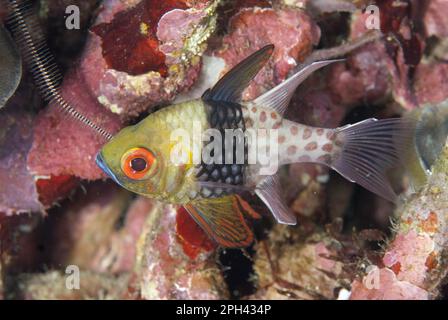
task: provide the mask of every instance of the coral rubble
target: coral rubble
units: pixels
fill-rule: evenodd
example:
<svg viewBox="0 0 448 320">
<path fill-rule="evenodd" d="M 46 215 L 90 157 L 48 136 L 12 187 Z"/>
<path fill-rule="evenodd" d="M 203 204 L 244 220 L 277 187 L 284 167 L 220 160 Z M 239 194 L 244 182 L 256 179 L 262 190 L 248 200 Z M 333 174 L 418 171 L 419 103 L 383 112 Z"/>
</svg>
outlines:
<svg viewBox="0 0 448 320">
<path fill-rule="evenodd" d="M 293 164 L 280 170 L 280 177 L 287 203 L 299 220 L 299 226 L 277 225 L 268 214 L 253 224 L 257 241 L 245 250 L 224 250 L 211 240 L 184 209 L 132 194 L 108 180 L 95 163 L 95 157 L 105 140 L 61 112 L 54 101 L 44 106 L 25 70 L 20 87 L 0 111 L 0 299 L 429 299 L 445 298 L 441 289 L 447 278 L 448 142 L 432 169 L 423 188 L 412 191 L 408 177 L 397 170 L 390 175 L 394 185 L 402 194 L 398 205 L 387 202 L 338 176 L 325 167 L 313 164 Z M 441 106 L 448 102 L 448 20 L 441 12 L 448 10 L 446 1 L 406 1 L 387 0 L 378 2 L 382 15 L 380 30 L 372 31 L 365 26 L 369 15 L 362 10 L 372 1 L 329 0 L 307 1 L 281 0 L 147 0 L 59 1 L 39 0 L 39 17 L 47 32 L 50 46 L 65 73 L 60 92 L 65 99 L 99 125 L 113 133 L 167 104 L 197 98 L 247 55 L 272 42 L 276 47 L 273 57 L 244 93 L 244 100 L 251 100 L 283 81 L 309 62 L 337 58 L 346 60 L 313 74 L 296 92 L 286 114 L 286 118 L 309 125 L 332 128 L 374 117 L 406 116 L 420 108 Z M 81 30 L 67 31 L 57 18 L 69 4 L 76 4 L 82 12 Z M 72 270 L 79 271 L 80 290 L 71 290 L 67 284 Z M 268 211 L 250 195 L 243 195 L 261 214 Z M 6 10 L 0 7 L 0 22 L 6 18 Z"/>
</svg>

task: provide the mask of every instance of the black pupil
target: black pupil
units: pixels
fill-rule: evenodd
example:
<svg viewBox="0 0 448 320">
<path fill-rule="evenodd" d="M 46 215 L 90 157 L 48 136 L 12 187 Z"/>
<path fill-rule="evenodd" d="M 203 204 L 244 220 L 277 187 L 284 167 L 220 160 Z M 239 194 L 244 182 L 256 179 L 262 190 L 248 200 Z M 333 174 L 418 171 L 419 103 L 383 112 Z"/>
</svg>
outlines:
<svg viewBox="0 0 448 320">
<path fill-rule="evenodd" d="M 141 158 L 136 158 L 131 161 L 131 167 L 134 171 L 139 172 L 140 172 L 146 169 L 147 165 L 147 163 L 145 159 Z"/>
</svg>

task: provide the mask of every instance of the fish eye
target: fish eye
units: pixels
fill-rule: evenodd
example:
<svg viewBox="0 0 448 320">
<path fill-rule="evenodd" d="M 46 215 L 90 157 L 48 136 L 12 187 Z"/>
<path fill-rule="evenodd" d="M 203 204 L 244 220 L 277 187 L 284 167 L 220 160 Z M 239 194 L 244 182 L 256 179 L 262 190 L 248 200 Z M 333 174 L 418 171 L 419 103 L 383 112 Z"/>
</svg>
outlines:
<svg viewBox="0 0 448 320">
<path fill-rule="evenodd" d="M 147 167 L 147 163 L 145 159 L 143 158 L 135 158 L 131 160 L 130 165 L 132 169 L 136 172 L 140 172 L 144 171 Z"/>
<path fill-rule="evenodd" d="M 138 148 L 133 148 L 129 150 L 123 155 L 121 164 L 122 170 L 127 177 L 134 180 L 142 180 L 148 178 L 151 174 L 155 173 L 155 167 L 156 160 L 155 156 L 152 152 L 145 148 L 140 147 Z"/>
</svg>

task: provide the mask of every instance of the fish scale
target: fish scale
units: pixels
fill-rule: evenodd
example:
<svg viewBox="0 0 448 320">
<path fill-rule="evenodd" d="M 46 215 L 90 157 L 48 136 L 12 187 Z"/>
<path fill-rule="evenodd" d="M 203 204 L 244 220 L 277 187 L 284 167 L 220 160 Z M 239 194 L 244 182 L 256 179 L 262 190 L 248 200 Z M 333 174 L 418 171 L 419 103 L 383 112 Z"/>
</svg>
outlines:
<svg viewBox="0 0 448 320">
<path fill-rule="evenodd" d="M 244 155 L 245 163 L 241 164 L 236 164 L 236 143 L 234 144 L 233 153 L 233 160 L 231 164 L 225 164 L 226 155 L 225 138 L 222 141 L 222 164 L 207 164 L 202 160 L 201 164 L 196 167 L 197 172 L 195 177 L 202 182 L 211 182 L 232 185 L 244 185 L 245 180 L 244 176 L 247 163 L 247 144 L 245 140 L 244 145 Z M 243 119 L 243 115 L 242 106 L 237 103 L 209 100 L 205 102 L 207 118 L 211 128 L 219 130 L 222 136 L 225 137 L 225 131 L 229 129 L 234 130 L 242 129 L 244 133 L 245 127 L 245 123 Z M 205 198 L 215 198 L 232 193 L 231 189 L 219 188 L 201 187 L 200 192 L 201 196 Z M 205 147 L 214 141 L 204 144 Z"/>
</svg>

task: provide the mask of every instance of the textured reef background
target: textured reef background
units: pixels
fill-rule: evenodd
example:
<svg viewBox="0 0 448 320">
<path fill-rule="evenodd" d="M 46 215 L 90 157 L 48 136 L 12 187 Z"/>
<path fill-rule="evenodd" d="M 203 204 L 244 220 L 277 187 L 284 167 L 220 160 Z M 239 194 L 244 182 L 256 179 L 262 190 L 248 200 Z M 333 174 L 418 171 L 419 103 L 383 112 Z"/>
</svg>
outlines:
<svg viewBox="0 0 448 320">
<path fill-rule="evenodd" d="M 59 112 L 56 105 L 45 105 L 34 88 L 30 75 L 25 71 L 19 88 L 0 113 L 0 297 L 6 299 L 296 299 L 434 299 L 448 297 L 446 284 L 448 253 L 448 143 L 433 168 L 427 184 L 415 194 L 408 192 L 409 184 L 398 171 L 393 175 L 395 187 L 404 193 L 397 207 L 318 165 L 292 165 L 282 169 L 282 182 L 291 210 L 300 218 L 298 227 L 276 225 L 260 202 L 250 195 L 245 196 L 265 217 L 253 226 L 257 234 L 257 242 L 246 250 L 222 250 L 209 240 L 184 210 L 130 194 L 109 181 L 95 165 L 94 157 L 102 143 L 99 137 Z M 64 72 L 62 95 L 97 123 L 113 132 L 170 103 L 198 97 L 226 71 L 255 50 L 271 42 L 277 47 L 274 57 L 243 94 L 245 99 L 254 98 L 285 79 L 304 61 L 345 56 L 346 61 L 317 72 L 298 89 L 287 114 L 288 119 L 315 126 L 335 127 L 374 116 L 380 118 L 403 115 L 428 105 L 448 104 L 448 3 L 443 0 L 407 1 L 279 0 L 42 0 L 35 3 L 50 46 Z M 382 32 L 368 30 L 363 9 L 372 2 L 380 7 Z M 65 8 L 73 3 L 81 9 L 81 30 L 68 30 L 65 26 Z M 80 290 L 70 290 L 66 288 L 67 266 L 80 267 Z M 0 20 L 6 17 L 5 8 L 0 8 Z"/>
</svg>

